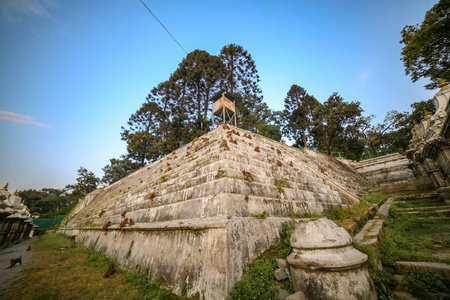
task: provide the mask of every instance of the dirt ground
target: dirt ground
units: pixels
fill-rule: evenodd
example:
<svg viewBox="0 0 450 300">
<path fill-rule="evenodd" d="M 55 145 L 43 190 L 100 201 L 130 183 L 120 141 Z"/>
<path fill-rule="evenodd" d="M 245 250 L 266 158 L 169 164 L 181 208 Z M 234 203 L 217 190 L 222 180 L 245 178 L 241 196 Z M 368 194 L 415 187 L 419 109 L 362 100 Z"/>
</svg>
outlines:
<svg viewBox="0 0 450 300">
<path fill-rule="evenodd" d="M 29 251 L 26 251 L 27 247 L 34 242 L 37 238 L 30 238 L 4 249 L 0 249 L 0 299 L 5 299 L 5 294 L 9 287 L 20 279 L 23 271 L 23 267 L 27 265 L 31 261 L 30 257 L 33 250 Z M 10 260 L 18 257 L 22 255 L 22 265 L 16 264 L 14 268 L 7 269 L 10 265 Z"/>
</svg>

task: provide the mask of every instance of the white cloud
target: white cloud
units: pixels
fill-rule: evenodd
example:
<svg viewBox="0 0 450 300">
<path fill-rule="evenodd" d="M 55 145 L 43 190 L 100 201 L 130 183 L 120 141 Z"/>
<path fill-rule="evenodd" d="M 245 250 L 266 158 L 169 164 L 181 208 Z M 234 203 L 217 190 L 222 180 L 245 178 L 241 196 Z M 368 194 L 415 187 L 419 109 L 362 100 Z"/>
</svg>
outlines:
<svg viewBox="0 0 450 300">
<path fill-rule="evenodd" d="M 6 111 L 0 110 L 0 122 L 27 124 L 32 125 L 40 127 L 49 127 L 48 125 L 39 123 L 35 121 L 32 117 L 15 113 Z"/>
<path fill-rule="evenodd" d="M 365 82 L 367 79 L 370 73 L 368 72 L 370 71 L 365 71 L 360 74 L 360 79 L 362 83 L 366 83 Z"/>
<path fill-rule="evenodd" d="M 0 6 L 2 20 L 11 23 L 16 23 L 21 21 L 24 15 L 25 16 L 31 15 L 36 16 L 43 18 L 47 18 L 50 17 L 50 11 L 51 9 L 60 7 L 60 2 L 57 0 L 3 0 Z"/>
</svg>

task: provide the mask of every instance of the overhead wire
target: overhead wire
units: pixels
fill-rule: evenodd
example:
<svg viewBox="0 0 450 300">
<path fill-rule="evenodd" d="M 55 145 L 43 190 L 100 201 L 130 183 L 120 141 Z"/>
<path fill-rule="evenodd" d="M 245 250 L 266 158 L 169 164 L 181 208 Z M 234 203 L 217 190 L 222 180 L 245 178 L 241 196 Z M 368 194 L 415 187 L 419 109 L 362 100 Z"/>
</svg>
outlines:
<svg viewBox="0 0 450 300">
<path fill-rule="evenodd" d="M 172 38 L 186 54 L 188 54 L 187 52 L 175 38 L 169 31 L 155 15 L 148 7 L 143 1 L 144 0 L 140 0 L 140 1 L 152 15 L 160 24 Z"/>
</svg>

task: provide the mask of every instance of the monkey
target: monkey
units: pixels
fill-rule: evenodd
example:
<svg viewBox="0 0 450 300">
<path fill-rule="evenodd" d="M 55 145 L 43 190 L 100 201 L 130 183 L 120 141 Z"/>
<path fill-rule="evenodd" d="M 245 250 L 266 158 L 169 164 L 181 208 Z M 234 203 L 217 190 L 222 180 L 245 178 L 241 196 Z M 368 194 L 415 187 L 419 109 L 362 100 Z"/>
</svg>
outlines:
<svg viewBox="0 0 450 300">
<path fill-rule="evenodd" d="M 126 210 L 121 214 L 122 218 L 125 218 L 125 216 L 127 212 L 127 210 Z"/>
<path fill-rule="evenodd" d="M 191 154 L 188 150 L 186 153 L 186 156 L 189 156 Z"/>
<path fill-rule="evenodd" d="M 245 179 L 249 182 L 253 182 L 254 179 L 253 178 L 252 174 L 249 172 L 243 170 L 242 172 L 244 176 Z"/>
<path fill-rule="evenodd" d="M 136 223 L 130 218 L 128 222 L 129 227 L 130 226 L 132 226 Z"/>
<path fill-rule="evenodd" d="M 289 164 L 289 166 L 293 167 L 293 163 L 292 160 Z"/>
<path fill-rule="evenodd" d="M 28 246 L 26 250 L 26 251 L 30 251 L 31 250 L 31 246 Z"/>
<path fill-rule="evenodd" d="M 271 150 L 274 150 L 274 147 L 270 147 Z"/>
<path fill-rule="evenodd" d="M 247 138 L 249 139 L 253 139 L 252 138 L 249 134 L 246 133 L 242 136 Z"/>
<path fill-rule="evenodd" d="M 119 224 L 119 228 L 123 231 L 123 229 L 126 225 L 127 223 L 128 225 L 128 218 L 126 218 Z"/>
<path fill-rule="evenodd" d="M 103 225 L 102 230 L 103 231 L 105 231 L 105 236 L 107 233 L 109 225 L 110 227 L 111 225 L 111 221 L 109 221 Z"/>
<path fill-rule="evenodd" d="M 226 125 L 228 124 L 222 123 L 222 126 L 224 130 L 229 130 L 230 129 L 229 126 Z"/>
<path fill-rule="evenodd" d="M 204 142 L 209 141 L 209 138 L 203 137 L 201 138 Z"/>
<path fill-rule="evenodd" d="M 102 217 L 102 216 L 105 212 L 105 210 L 102 210 L 99 214 L 98 216 L 101 217 Z M 120 191 L 119 190 L 119 192 L 120 192 Z"/>
<path fill-rule="evenodd" d="M 140 179 L 139 177 L 139 181 L 142 185 L 143 181 L 141 178 Z"/>
<path fill-rule="evenodd" d="M 175 155 L 174 158 L 175 159 L 177 159 L 179 157 Z"/>
<path fill-rule="evenodd" d="M 167 172 L 171 171 L 173 169 L 170 167 L 168 167 L 166 171 Z"/>
<path fill-rule="evenodd" d="M 149 195 L 149 199 L 154 199 L 156 197 L 156 193 L 154 192 L 153 192 Z"/>
<path fill-rule="evenodd" d="M 277 150 L 277 154 L 280 155 L 281 155 L 281 152 L 278 148 Z"/>
<path fill-rule="evenodd" d="M 114 266 L 112 263 L 112 266 L 111 264 L 106 272 L 105 271 L 104 278 L 108 278 L 113 275 L 114 275 L 116 271 Z"/>
<path fill-rule="evenodd" d="M 197 137 L 196 136 L 192 142 L 192 146 L 200 139 Z"/>
<path fill-rule="evenodd" d="M 256 152 L 260 152 L 260 148 L 259 147 L 255 147 L 254 151 Z"/>
<path fill-rule="evenodd" d="M 282 163 L 279 161 L 277 161 L 277 165 L 278 167 L 282 167 Z"/>
<path fill-rule="evenodd" d="M 229 151 L 230 150 L 225 139 L 223 139 L 221 144 L 220 147 L 226 148 L 224 149 Z"/>
<path fill-rule="evenodd" d="M 69 237 L 69 242 L 70 240 L 71 244 L 74 244 L 75 243 L 75 239 L 77 236 L 78 235 L 73 235 Z"/>
<path fill-rule="evenodd" d="M 203 148 L 205 148 L 209 146 L 210 145 L 209 141 L 206 141 L 203 146 Z"/>
<path fill-rule="evenodd" d="M 199 147 L 197 145 L 194 150 L 195 152 L 199 151 Z"/>
<path fill-rule="evenodd" d="M 17 263 L 21 263 L 19 264 L 22 265 L 21 255 L 20 257 L 13 259 L 10 260 L 10 266 L 5 269 L 14 268 Z"/>
</svg>

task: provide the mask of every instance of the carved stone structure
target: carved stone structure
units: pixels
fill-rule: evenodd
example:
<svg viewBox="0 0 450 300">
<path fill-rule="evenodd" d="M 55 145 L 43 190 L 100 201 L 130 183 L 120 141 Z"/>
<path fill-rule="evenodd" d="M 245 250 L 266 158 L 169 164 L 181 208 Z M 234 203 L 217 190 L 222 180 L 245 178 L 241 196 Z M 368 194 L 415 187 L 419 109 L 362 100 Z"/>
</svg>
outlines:
<svg viewBox="0 0 450 300">
<path fill-rule="evenodd" d="M 370 277 L 367 266 L 368 256 L 352 247 L 352 239 L 345 229 L 339 226 L 329 219 L 323 218 L 319 219 L 296 219 L 297 225 L 291 236 L 290 242 L 293 250 L 287 259 L 290 265 L 292 280 L 295 291 L 302 291 L 309 300 L 329 300 L 376 299 L 375 291 L 371 290 Z"/>
<path fill-rule="evenodd" d="M 77 235 L 77 240 L 105 254 L 127 269 L 142 271 L 149 269 L 148 278 L 154 279 L 164 278 L 167 285 L 180 294 L 183 284 L 187 289 L 188 296 L 199 292 L 201 299 L 224 299 L 252 261 L 272 245 L 281 241 L 281 226 L 293 220 L 289 217 L 296 213 L 311 213 L 324 214 L 334 207 L 345 207 L 358 202 L 368 184 L 356 171 L 331 157 L 310 151 L 303 151 L 229 125 L 223 124 L 212 131 L 177 150 L 171 154 L 139 170 L 103 189 L 99 189 L 83 198 L 62 224 L 60 231 L 68 236 Z M 126 210 L 125 218 L 132 218 L 135 223 L 120 229 L 119 224 L 125 219 L 120 215 Z M 106 222 L 112 222 L 107 231 L 101 231 Z"/>
<path fill-rule="evenodd" d="M 374 189 L 384 192 L 410 191 L 432 189 L 433 185 L 432 181 L 427 177 L 420 177 L 416 178 L 411 170 L 408 166 L 409 162 L 408 158 L 397 153 L 387 155 L 357 162 L 349 162 L 350 165 L 355 168 L 356 171 L 362 175 L 372 184 Z"/>
<path fill-rule="evenodd" d="M 21 203 L 22 199 L 14 194 L 10 194 L 7 189 L 7 185 L 2 189 L 0 191 L 0 247 L 4 247 L 10 244 L 16 243 L 25 237 L 28 237 L 32 228 L 32 219 L 27 207 Z"/>
<path fill-rule="evenodd" d="M 427 114 L 420 124 L 416 124 L 412 130 L 412 137 L 407 154 L 408 158 L 411 160 L 410 167 L 413 171 L 416 177 L 427 176 L 431 179 L 440 196 L 446 200 L 450 200 L 450 117 L 450 107 L 449 103 L 450 93 L 450 87 L 444 87 L 435 95 L 433 99 L 436 110 L 434 115 Z"/>
</svg>

